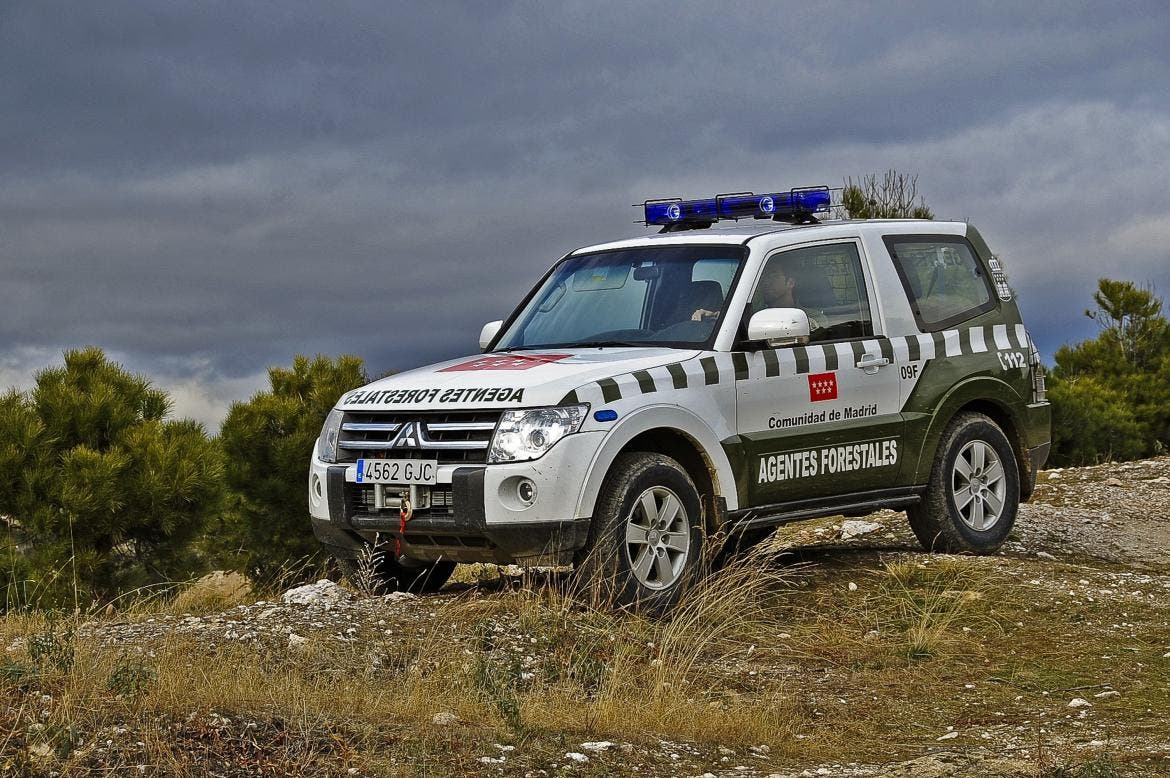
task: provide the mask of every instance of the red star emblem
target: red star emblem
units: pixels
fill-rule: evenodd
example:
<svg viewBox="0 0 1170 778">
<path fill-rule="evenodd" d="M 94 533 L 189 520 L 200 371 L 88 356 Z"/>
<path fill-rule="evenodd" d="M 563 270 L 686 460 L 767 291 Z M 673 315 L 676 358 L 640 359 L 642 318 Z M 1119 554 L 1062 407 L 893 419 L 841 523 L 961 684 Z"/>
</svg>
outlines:
<svg viewBox="0 0 1170 778">
<path fill-rule="evenodd" d="M 837 399 L 838 395 L 837 388 L 836 376 L 834 372 L 825 372 L 827 373 L 809 374 L 808 377 L 809 393 L 811 402 Z"/>
</svg>

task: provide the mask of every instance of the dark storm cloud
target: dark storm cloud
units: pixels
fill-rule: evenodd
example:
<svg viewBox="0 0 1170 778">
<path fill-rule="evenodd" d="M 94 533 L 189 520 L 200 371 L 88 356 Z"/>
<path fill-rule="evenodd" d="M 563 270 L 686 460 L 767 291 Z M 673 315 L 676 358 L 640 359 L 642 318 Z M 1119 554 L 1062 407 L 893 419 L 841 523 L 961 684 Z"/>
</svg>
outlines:
<svg viewBox="0 0 1170 778">
<path fill-rule="evenodd" d="M 825 182 L 893 166 L 920 173 L 920 185 L 939 215 L 971 217 L 1005 256 L 1038 338 L 1048 350 L 1085 325 L 1079 317 L 1097 274 L 1153 279 L 1166 288 L 1170 203 L 1164 190 L 1170 147 L 1168 20 L 1164 5 L 990 4 L 954 13 L 934 4 L 792 6 L 702 3 L 516 4 L 53 4 L 40 2 L 0 7 L 0 253 L 5 265 L 3 337 L 10 350 L 3 377 L 14 375 L 13 354 L 36 355 L 96 342 L 143 370 L 206 386 L 253 376 L 299 352 L 359 352 L 377 373 L 471 350 L 481 322 L 504 315 L 551 260 L 577 245 L 639 232 L 628 204 L 646 197 Z"/>
</svg>

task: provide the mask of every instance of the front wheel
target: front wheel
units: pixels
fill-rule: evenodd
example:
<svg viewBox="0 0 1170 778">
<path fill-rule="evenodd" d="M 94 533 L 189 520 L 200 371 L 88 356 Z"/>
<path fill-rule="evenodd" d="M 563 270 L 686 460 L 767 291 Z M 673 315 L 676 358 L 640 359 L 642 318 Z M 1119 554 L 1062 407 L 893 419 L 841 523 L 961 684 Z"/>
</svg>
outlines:
<svg viewBox="0 0 1170 778">
<path fill-rule="evenodd" d="M 1016 518 L 1020 494 L 1020 478 L 1011 444 L 999 426 L 989 417 L 976 413 L 964 413 L 954 418 L 944 432 L 923 501 L 907 511 L 911 527 L 924 549 L 951 553 L 987 554 L 996 551 L 1006 541 Z"/>
<path fill-rule="evenodd" d="M 577 562 L 577 578 L 583 594 L 602 605 L 632 608 L 653 614 L 664 612 L 673 606 L 698 573 L 704 537 L 701 504 L 697 489 L 683 467 L 675 460 L 663 454 L 636 452 L 621 455 L 615 462 L 604 484 L 591 527 L 590 537 Z"/>
</svg>

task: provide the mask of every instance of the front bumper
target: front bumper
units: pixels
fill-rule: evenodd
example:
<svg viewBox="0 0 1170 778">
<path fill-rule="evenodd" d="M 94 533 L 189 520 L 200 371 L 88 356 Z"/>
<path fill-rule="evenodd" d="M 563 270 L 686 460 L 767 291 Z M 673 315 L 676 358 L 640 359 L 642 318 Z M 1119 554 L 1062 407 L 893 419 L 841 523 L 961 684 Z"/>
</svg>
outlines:
<svg viewBox="0 0 1170 778">
<path fill-rule="evenodd" d="M 347 480 L 348 464 L 329 465 L 314 458 L 310 467 L 309 500 L 314 534 L 337 556 L 357 556 L 364 544 L 387 540 L 398 541 L 402 554 L 418 560 L 430 561 L 442 558 L 459 562 L 493 562 L 502 564 L 562 565 L 571 563 L 575 552 L 587 541 L 590 517 L 577 515 L 577 506 L 586 474 L 604 432 L 586 432 L 565 437 L 542 458 L 531 462 L 484 465 L 440 465 L 437 485 L 432 491 L 434 507 L 417 511 L 403 529 L 397 510 L 373 509 L 368 487 Z M 531 506 L 523 506 L 513 496 L 519 478 L 528 478 L 536 485 L 537 497 Z"/>
</svg>

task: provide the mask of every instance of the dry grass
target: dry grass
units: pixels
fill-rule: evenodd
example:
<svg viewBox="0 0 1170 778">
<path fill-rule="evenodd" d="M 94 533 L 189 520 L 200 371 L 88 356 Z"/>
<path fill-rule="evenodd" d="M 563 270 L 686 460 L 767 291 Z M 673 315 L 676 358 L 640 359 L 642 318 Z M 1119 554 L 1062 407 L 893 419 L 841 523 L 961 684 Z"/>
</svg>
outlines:
<svg viewBox="0 0 1170 778">
<path fill-rule="evenodd" d="M 995 629 L 995 622 L 982 614 L 981 605 L 989 586 L 987 576 L 965 561 L 958 559 L 948 559 L 929 565 L 914 561 L 901 561 L 887 564 L 879 581 L 879 597 L 893 607 L 892 626 L 904 636 L 906 656 L 912 659 L 923 659 L 937 654 L 946 646 L 957 652 L 962 649 L 952 643 L 964 634 L 955 625 Z"/>
<path fill-rule="evenodd" d="M 1067 619 L 1060 610 L 1035 609 L 978 559 L 915 557 L 872 566 L 856 561 L 794 567 L 762 550 L 713 575 L 690 592 L 670 618 L 659 620 L 595 609 L 574 600 L 557 577 L 532 576 L 520 590 L 488 586 L 421 603 L 437 611 L 428 630 L 371 631 L 360 641 L 341 643 L 325 630 L 298 648 L 219 645 L 175 634 L 138 651 L 128 646 L 106 646 L 78 634 L 79 620 L 54 621 L 37 614 L 10 615 L 0 625 L 0 775 L 5 764 L 73 769 L 138 760 L 175 775 L 191 771 L 193 758 L 267 761 L 287 774 L 328 772 L 350 766 L 382 774 L 463 774 L 481 767 L 476 760 L 494 741 L 519 743 L 534 760 L 590 738 L 653 743 L 660 737 L 706 747 L 768 744 L 779 763 L 914 756 L 952 725 L 1030 721 L 1042 710 L 1061 716 L 1065 700 L 1043 692 L 1099 682 L 1104 663 L 1120 674 L 1134 669 L 1090 660 L 1107 653 L 1108 636 L 1087 633 L 1079 647 L 1053 646 L 1051 619 Z M 193 587 L 166 606 L 176 613 L 239 602 L 243 587 L 219 581 Z M 1136 684 L 1107 709 L 1122 723 L 1133 712 L 1170 704 L 1165 688 Z M 112 756 L 99 749 L 108 727 L 128 727 L 135 740 Z M 456 714 L 455 727 L 435 727 L 431 718 L 442 710 Z"/>
</svg>

